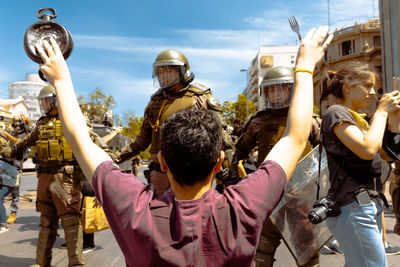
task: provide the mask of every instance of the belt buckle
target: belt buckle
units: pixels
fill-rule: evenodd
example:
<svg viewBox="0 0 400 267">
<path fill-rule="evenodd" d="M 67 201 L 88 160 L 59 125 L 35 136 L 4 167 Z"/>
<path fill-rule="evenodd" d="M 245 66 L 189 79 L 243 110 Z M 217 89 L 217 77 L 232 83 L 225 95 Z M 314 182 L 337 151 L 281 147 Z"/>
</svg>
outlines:
<svg viewBox="0 0 400 267">
<path fill-rule="evenodd" d="M 72 174 L 74 171 L 74 166 L 70 165 L 68 165 L 64 167 L 64 169 L 66 174 Z"/>
</svg>

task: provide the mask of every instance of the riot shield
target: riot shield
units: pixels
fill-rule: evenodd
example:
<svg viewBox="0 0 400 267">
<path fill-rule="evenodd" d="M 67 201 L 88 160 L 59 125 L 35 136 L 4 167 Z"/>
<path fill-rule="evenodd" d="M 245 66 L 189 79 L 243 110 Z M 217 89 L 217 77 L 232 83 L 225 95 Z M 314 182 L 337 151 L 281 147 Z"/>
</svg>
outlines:
<svg viewBox="0 0 400 267">
<path fill-rule="evenodd" d="M 317 146 L 306 156 L 299 162 L 286 188 L 286 192 L 270 217 L 272 221 L 280 233 L 284 242 L 295 259 L 297 264 L 301 265 L 307 262 L 332 236 L 327 227 L 325 221 L 319 224 L 314 225 L 309 221 L 308 216 L 313 204 L 316 200 L 319 163 L 320 152 Z M 330 186 L 328 168 L 326 155 L 323 149 L 321 155 L 320 186 L 320 197 L 326 196 L 328 190 Z"/>
</svg>

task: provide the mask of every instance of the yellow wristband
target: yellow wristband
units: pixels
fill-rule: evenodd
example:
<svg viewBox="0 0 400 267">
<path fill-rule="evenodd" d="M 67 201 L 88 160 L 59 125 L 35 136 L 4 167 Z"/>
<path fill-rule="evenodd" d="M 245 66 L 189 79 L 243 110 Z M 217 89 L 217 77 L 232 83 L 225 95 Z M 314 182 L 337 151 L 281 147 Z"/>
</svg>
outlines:
<svg viewBox="0 0 400 267">
<path fill-rule="evenodd" d="M 312 75 L 313 75 L 313 71 L 306 69 L 296 69 L 294 72 L 294 73 L 299 72 L 306 72 L 311 74 Z"/>
</svg>

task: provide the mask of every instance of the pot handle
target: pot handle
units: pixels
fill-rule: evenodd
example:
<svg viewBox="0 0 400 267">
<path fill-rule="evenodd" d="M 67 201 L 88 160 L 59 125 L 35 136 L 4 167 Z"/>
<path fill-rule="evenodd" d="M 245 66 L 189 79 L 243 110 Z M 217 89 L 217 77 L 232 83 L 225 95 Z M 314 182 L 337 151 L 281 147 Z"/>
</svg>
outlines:
<svg viewBox="0 0 400 267">
<path fill-rule="evenodd" d="M 52 8 L 43 8 L 39 9 L 37 13 L 37 17 L 40 19 L 46 20 L 50 20 L 56 18 L 57 16 L 57 15 L 56 11 Z M 52 13 L 52 15 L 44 14 L 43 13 L 45 12 L 48 11 Z"/>
</svg>

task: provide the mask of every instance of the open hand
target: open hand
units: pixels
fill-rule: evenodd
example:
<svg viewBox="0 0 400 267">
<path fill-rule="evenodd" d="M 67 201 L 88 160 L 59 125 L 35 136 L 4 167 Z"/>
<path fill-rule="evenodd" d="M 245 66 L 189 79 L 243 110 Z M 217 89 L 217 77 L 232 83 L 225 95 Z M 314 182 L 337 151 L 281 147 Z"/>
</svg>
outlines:
<svg viewBox="0 0 400 267">
<path fill-rule="evenodd" d="M 48 82 L 53 85 L 57 82 L 66 79 L 70 79 L 70 74 L 66 63 L 62 53 L 56 41 L 52 38 L 50 38 L 50 43 L 46 40 L 42 41 L 45 48 L 44 51 L 42 46 L 38 44 L 35 46 L 44 63 L 40 65 L 40 71 L 44 74 Z"/>
<path fill-rule="evenodd" d="M 329 34 L 327 37 L 328 30 L 328 26 L 322 26 L 317 29 L 313 28 L 309 31 L 303 39 L 298 52 L 296 63 L 296 69 L 303 69 L 313 70 L 316 63 L 321 60 L 325 52 L 333 37 L 333 34 Z"/>
</svg>

